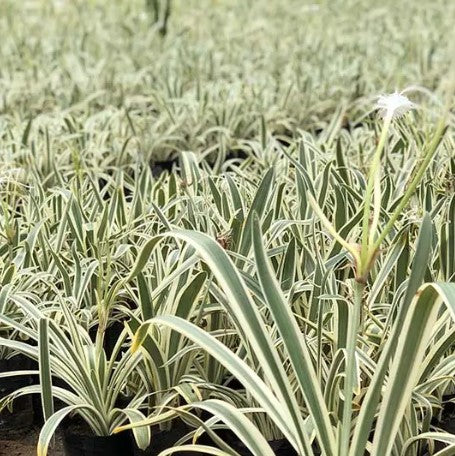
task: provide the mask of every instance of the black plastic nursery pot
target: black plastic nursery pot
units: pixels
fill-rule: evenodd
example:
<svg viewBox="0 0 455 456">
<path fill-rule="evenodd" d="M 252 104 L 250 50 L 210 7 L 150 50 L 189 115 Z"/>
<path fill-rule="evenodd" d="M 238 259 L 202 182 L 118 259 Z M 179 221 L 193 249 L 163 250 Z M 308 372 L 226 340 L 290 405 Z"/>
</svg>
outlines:
<svg viewBox="0 0 455 456">
<path fill-rule="evenodd" d="M 30 429 L 33 424 L 33 412 L 32 399 L 30 395 L 26 395 L 15 399 L 12 405 L 12 411 L 6 408 L 0 411 L 0 434 L 20 434 Z M 0 378 L 0 399 L 12 393 L 21 388 L 28 386 L 32 384 L 32 380 L 31 376 L 14 376 L 12 377 Z M 31 363 L 29 359 L 22 355 L 18 355 L 11 358 L 0 360 L 0 372 L 10 372 L 30 369 Z"/>
<path fill-rule="evenodd" d="M 95 436 L 86 434 L 73 429 L 70 427 L 64 431 L 63 442 L 65 456 L 134 456 L 134 448 L 130 433 L 124 432 L 109 436 Z"/>
<path fill-rule="evenodd" d="M 276 456 L 298 456 L 298 453 L 296 451 L 288 441 L 284 439 L 280 440 L 277 440 L 269 442 L 269 443 L 271 447 L 274 451 Z"/>
<path fill-rule="evenodd" d="M 170 172 L 174 169 L 174 167 L 178 165 L 178 161 L 179 160 L 170 158 L 170 159 L 162 161 L 156 161 L 151 164 L 152 173 L 154 177 L 158 177 L 163 173 L 167 171 Z"/>
</svg>

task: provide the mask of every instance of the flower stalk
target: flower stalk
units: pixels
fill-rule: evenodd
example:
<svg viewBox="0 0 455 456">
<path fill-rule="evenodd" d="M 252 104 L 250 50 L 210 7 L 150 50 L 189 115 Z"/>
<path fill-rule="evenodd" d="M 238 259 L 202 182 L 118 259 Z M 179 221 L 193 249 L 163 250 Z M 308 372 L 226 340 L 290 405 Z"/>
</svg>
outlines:
<svg viewBox="0 0 455 456">
<path fill-rule="evenodd" d="M 384 120 L 382 131 L 373 159 L 369 174 L 365 196 L 365 201 L 362 228 L 361 261 L 361 265 L 366 265 L 371 254 L 370 247 L 372 239 L 379 221 L 381 199 L 380 180 L 380 167 L 382 154 L 392 120 L 392 116 L 388 115 Z M 370 213 L 372 196 L 374 196 L 374 204 L 372 222 L 370 227 Z M 361 267 L 359 272 L 362 277 L 365 272 Z"/>
<path fill-rule="evenodd" d="M 369 274 L 377 257 L 380 247 L 411 198 L 433 158 L 445 132 L 447 109 L 438 124 L 432 140 L 424 152 L 422 161 L 402 198 L 383 229 L 379 231 L 382 193 L 381 188 L 381 159 L 393 119 L 416 107 L 409 99 L 402 94 L 396 92 L 390 95 L 379 97 L 376 107 L 384 119 L 381 134 L 372 161 L 368 176 L 362 222 L 361 245 L 350 243 L 343 238 L 325 215 L 313 196 L 309 194 L 309 202 L 315 213 L 331 235 L 336 240 L 351 254 L 355 268 L 355 278 L 353 286 L 353 301 L 350 309 L 346 347 L 342 416 L 339 431 L 339 438 L 338 455 L 343 456 L 348 456 L 349 452 L 353 413 L 353 407 L 352 402 L 356 379 L 356 351 L 359 331 L 362 321 L 363 299 Z"/>
<path fill-rule="evenodd" d="M 339 456 L 348 456 L 349 452 L 350 436 L 352 424 L 352 398 L 354 391 L 356 376 L 356 350 L 358 334 L 361 318 L 361 310 L 363 306 L 363 297 L 365 290 L 365 283 L 355 280 L 353 289 L 354 293 L 354 298 L 350 310 L 351 311 L 348 326 L 348 330 L 346 352 L 345 371 L 343 395 L 343 404 L 342 419 L 340 431 L 339 448 Z"/>
<path fill-rule="evenodd" d="M 421 180 L 435 154 L 444 134 L 446 128 L 445 116 L 439 122 L 435 133 L 433 139 L 424 155 L 423 160 L 418 170 L 401 200 L 389 220 L 372 247 L 373 251 L 378 249 L 379 247 L 391 230 L 402 211 L 407 205 L 410 199 L 414 193 L 418 184 Z"/>
</svg>

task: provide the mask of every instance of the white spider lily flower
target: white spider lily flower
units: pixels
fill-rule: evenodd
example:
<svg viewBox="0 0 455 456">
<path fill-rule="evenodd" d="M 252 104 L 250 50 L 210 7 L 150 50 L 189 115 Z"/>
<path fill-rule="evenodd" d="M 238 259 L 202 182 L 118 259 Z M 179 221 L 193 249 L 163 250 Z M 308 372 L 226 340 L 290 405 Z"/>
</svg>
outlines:
<svg viewBox="0 0 455 456">
<path fill-rule="evenodd" d="M 394 93 L 387 95 L 383 95 L 379 96 L 376 104 L 374 108 L 379 110 L 379 114 L 384 118 L 389 118 L 391 119 L 400 117 L 410 110 L 414 109 L 418 106 L 410 101 L 402 92 L 400 93 L 396 91 Z"/>
</svg>

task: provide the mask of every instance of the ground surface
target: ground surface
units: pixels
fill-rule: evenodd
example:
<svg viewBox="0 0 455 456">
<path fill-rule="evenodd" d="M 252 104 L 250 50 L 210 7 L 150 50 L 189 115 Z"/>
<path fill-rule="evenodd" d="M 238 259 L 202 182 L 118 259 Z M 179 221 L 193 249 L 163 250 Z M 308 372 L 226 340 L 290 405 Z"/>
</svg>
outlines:
<svg viewBox="0 0 455 456">
<path fill-rule="evenodd" d="M 32 456 L 36 455 L 36 445 L 39 433 L 39 428 L 34 428 L 26 434 L 20 434 L 6 437 L 2 435 L 0 437 L 0 456 Z M 63 456 L 63 452 L 61 439 L 57 437 L 54 446 L 48 451 L 48 456 Z"/>
</svg>

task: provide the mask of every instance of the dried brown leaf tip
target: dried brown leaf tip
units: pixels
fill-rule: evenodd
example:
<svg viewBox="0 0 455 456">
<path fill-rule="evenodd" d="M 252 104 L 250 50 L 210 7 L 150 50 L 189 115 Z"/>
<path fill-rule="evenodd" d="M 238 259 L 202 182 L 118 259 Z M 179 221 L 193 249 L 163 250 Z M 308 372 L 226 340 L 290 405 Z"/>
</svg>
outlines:
<svg viewBox="0 0 455 456">
<path fill-rule="evenodd" d="M 229 249 L 232 239 L 231 233 L 229 232 L 225 232 L 227 233 L 221 233 L 217 235 L 216 240 L 220 245 L 222 248 L 226 250 Z"/>
</svg>

